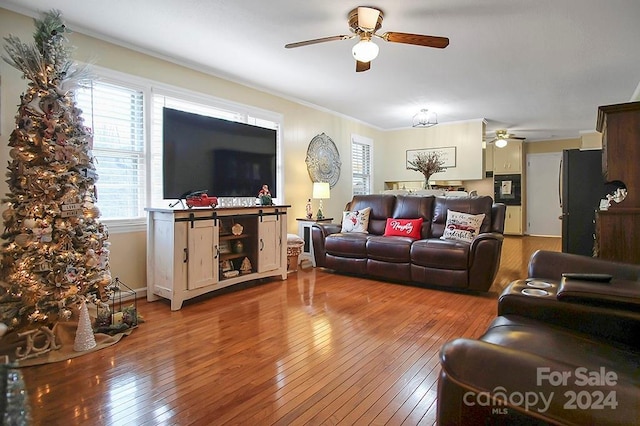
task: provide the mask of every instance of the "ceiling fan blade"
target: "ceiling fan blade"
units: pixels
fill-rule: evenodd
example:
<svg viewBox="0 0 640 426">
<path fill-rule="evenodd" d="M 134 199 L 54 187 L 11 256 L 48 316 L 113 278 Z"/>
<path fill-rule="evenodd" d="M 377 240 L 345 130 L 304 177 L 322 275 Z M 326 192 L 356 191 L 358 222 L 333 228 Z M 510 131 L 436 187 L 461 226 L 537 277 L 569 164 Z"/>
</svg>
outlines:
<svg viewBox="0 0 640 426">
<path fill-rule="evenodd" d="M 428 47 L 439 48 L 443 48 L 447 47 L 449 43 L 449 39 L 445 37 L 431 36 L 415 34 L 395 32 L 388 32 L 381 36 L 385 41 L 399 43 L 410 44 Z"/>
<path fill-rule="evenodd" d="M 366 71 L 370 69 L 370 62 L 366 62 L 356 61 L 356 72 L 362 72 Z"/>
<path fill-rule="evenodd" d="M 291 43 L 285 45 L 285 48 L 295 48 L 315 44 L 332 41 L 343 40 L 350 39 L 354 37 L 354 35 L 337 35 L 335 36 L 325 37 L 321 38 L 308 40 L 299 42 Z"/>
</svg>

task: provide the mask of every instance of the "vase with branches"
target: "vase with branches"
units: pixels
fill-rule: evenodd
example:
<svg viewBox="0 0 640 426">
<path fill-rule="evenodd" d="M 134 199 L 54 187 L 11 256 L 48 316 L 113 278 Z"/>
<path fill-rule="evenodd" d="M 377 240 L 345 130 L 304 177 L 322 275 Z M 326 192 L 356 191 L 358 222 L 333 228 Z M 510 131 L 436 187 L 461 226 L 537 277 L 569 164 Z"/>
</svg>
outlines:
<svg viewBox="0 0 640 426">
<path fill-rule="evenodd" d="M 408 167 L 409 170 L 417 171 L 423 174 L 425 179 L 425 188 L 429 189 L 431 188 L 429 181 L 433 174 L 444 171 L 444 160 L 441 158 L 439 153 L 435 151 L 430 152 L 422 152 L 417 154 L 413 161 L 408 161 L 408 164 L 413 167 Z"/>
</svg>

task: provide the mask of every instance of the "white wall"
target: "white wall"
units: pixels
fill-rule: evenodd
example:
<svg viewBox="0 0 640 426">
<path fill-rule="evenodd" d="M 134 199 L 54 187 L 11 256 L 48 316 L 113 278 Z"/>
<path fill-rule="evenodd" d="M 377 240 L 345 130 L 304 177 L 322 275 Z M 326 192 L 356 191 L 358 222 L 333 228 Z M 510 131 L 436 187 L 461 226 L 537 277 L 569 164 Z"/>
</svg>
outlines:
<svg viewBox="0 0 640 426">
<path fill-rule="evenodd" d="M 380 187 L 376 190 L 382 190 L 384 181 L 418 181 L 423 180 L 423 176 L 418 172 L 406 169 L 406 150 L 412 149 L 450 147 L 456 147 L 456 166 L 439 173 L 433 175 L 431 180 L 467 180 L 483 178 L 483 152 L 482 148 L 483 130 L 483 119 L 477 119 L 463 122 L 445 123 L 429 128 L 413 128 L 402 130 L 390 131 L 385 134 L 385 143 L 376 145 L 376 156 L 384 160 L 382 166 L 376 174 L 380 179 Z"/>
</svg>

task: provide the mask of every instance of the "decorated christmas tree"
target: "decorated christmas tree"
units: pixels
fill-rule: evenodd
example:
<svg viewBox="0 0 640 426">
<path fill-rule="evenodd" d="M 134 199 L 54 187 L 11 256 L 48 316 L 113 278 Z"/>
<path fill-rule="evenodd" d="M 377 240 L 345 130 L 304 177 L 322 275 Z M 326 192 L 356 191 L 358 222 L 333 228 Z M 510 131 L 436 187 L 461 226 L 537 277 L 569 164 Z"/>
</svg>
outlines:
<svg viewBox="0 0 640 426">
<path fill-rule="evenodd" d="M 16 118 L 16 126 L 9 138 L 10 160 L 7 171 L 9 191 L 6 201 L 8 207 L 2 213 L 5 226 L 2 245 L 0 300 L 0 320 L 15 330 L 54 325 L 57 321 L 68 319 L 83 301 L 108 298 L 106 289 L 111 282 L 107 230 L 98 220 L 100 213 L 96 206 L 95 185 L 97 178 L 92 150 L 92 133 L 84 124 L 74 98 L 74 90 L 89 77 L 85 67 L 80 67 L 70 59 L 66 28 L 59 12 L 54 10 L 35 20 L 34 43 L 26 44 L 13 36 L 6 37 L 4 60 L 23 73 L 23 78 L 29 80 L 28 87 L 21 96 Z"/>
</svg>

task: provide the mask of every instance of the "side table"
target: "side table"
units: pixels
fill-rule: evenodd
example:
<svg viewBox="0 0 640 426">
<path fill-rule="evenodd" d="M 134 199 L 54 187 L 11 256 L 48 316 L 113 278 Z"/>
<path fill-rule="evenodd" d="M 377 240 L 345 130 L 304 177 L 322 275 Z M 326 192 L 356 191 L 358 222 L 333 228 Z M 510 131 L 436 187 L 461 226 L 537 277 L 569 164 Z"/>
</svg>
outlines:
<svg viewBox="0 0 640 426">
<path fill-rule="evenodd" d="M 313 248 L 311 233 L 311 229 L 314 223 L 324 223 L 322 222 L 330 223 L 334 218 L 313 219 L 301 218 L 297 218 L 298 224 L 298 235 L 303 239 L 304 243 L 300 256 L 300 260 L 307 259 L 311 261 L 313 267 L 317 266 L 316 265 Z"/>
</svg>

